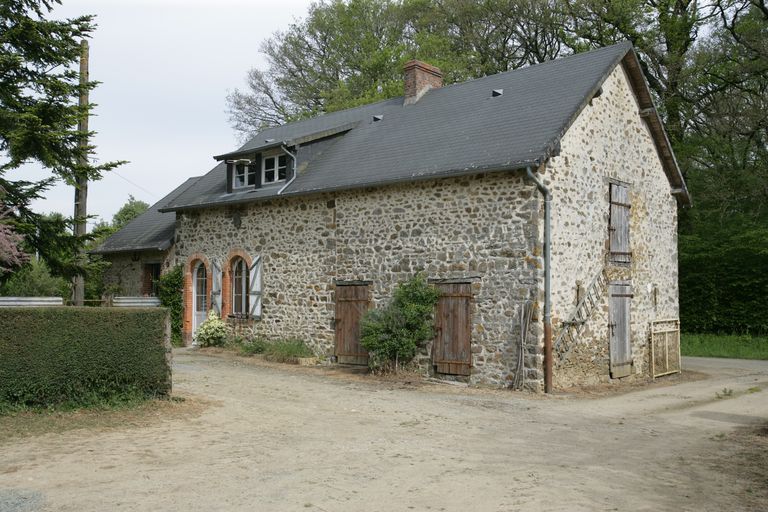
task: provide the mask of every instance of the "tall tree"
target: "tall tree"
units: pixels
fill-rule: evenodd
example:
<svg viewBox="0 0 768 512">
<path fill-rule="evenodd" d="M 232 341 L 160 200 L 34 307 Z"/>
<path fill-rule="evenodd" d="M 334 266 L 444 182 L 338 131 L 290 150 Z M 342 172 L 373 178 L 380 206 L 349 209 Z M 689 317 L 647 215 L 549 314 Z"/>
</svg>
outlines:
<svg viewBox="0 0 768 512">
<path fill-rule="evenodd" d="M 227 96 L 231 125 L 245 138 L 268 126 L 398 96 L 403 93 L 402 66 L 409 59 L 416 58 L 428 61 L 442 68 L 445 84 L 513 69 L 557 57 L 564 49 L 562 42 L 563 19 L 562 10 L 556 9 L 557 0 L 485 0 L 474 2 L 459 0 L 347 0 L 332 0 L 313 4 L 304 20 L 294 23 L 284 32 L 278 32 L 262 44 L 262 51 L 268 58 L 267 70 L 251 69 L 248 73 L 246 91 L 235 90 Z"/>
<path fill-rule="evenodd" d="M 622 0 L 607 2 L 600 0 L 564 0 L 563 4 L 570 19 L 568 23 L 569 43 L 576 51 L 604 46 L 628 39 L 634 46 L 647 80 L 659 103 L 671 141 L 675 144 L 683 140 L 687 124 L 685 109 L 686 98 L 682 94 L 683 87 L 695 72 L 689 65 L 690 53 L 703 30 L 706 31 L 716 16 L 714 5 L 692 0 Z"/>
<path fill-rule="evenodd" d="M 112 227 L 115 231 L 120 229 L 137 217 L 148 210 L 149 206 L 147 202 L 135 199 L 134 195 L 130 195 L 127 201 L 114 215 L 112 221 Z"/>
<path fill-rule="evenodd" d="M 78 120 L 89 115 L 90 105 L 81 107 L 76 104 L 81 88 L 76 68 L 80 55 L 80 42 L 94 31 L 93 16 L 84 16 L 63 20 L 45 19 L 60 0 L 5 0 L 0 5 L 0 153 L 4 157 L 0 163 L 0 186 L 6 191 L 2 200 L 10 210 L 15 231 L 25 236 L 26 244 L 46 259 L 53 271 L 64 263 L 52 261 L 60 254 L 61 244 L 49 245 L 49 239 L 40 234 L 62 225 L 58 219 L 52 223 L 29 207 L 32 200 L 40 197 L 57 179 L 73 185 L 77 176 L 87 176 L 89 180 L 99 179 L 103 173 L 117 166 L 122 162 L 110 162 L 98 165 L 90 164 L 94 146 L 78 146 L 82 134 L 77 131 Z M 35 182 L 21 179 L 11 180 L 7 173 L 25 164 L 35 164 L 49 170 L 51 174 L 47 179 Z M 76 248 L 86 240 L 75 240 L 71 245 Z M 93 88 L 96 82 L 90 82 L 84 87 Z M 86 165 L 77 163 L 80 158 Z"/>
</svg>

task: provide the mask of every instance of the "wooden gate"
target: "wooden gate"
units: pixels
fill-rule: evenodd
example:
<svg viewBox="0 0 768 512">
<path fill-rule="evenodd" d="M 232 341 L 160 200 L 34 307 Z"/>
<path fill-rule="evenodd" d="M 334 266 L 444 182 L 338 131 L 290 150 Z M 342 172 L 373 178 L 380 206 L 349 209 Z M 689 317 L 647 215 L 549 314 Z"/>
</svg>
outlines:
<svg viewBox="0 0 768 512">
<path fill-rule="evenodd" d="M 680 324 L 679 319 L 665 319 L 651 322 L 651 374 L 653 378 L 674 373 L 681 373 L 680 332 Z"/>
<path fill-rule="evenodd" d="M 616 281 L 609 284 L 609 321 L 610 351 L 610 372 L 612 378 L 618 378 L 630 375 L 632 363 L 631 340 L 630 306 L 632 295 L 631 281 Z"/>
<path fill-rule="evenodd" d="M 471 298 L 471 283 L 442 283 L 435 286 L 442 292 L 437 305 L 436 318 L 436 337 L 433 352 L 433 361 L 437 373 L 459 375 L 470 375 L 471 361 L 471 312 L 470 308 Z"/>
<path fill-rule="evenodd" d="M 335 354 L 339 363 L 347 364 L 368 365 L 368 353 L 360 344 L 360 320 L 363 314 L 368 310 L 370 305 L 368 284 L 341 285 L 337 283 L 336 290 L 335 349 Z"/>
</svg>

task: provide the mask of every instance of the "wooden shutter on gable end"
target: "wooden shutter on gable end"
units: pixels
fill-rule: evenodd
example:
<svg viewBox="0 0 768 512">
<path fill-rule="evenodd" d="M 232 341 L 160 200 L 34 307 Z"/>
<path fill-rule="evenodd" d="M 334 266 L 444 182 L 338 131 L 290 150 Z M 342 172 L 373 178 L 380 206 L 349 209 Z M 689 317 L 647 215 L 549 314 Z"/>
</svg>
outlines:
<svg viewBox="0 0 768 512">
<path fill-rule="evenodd" d="M 212 285 L 211 296 L 212 306 L 215 312 L 221 317 L 222 311 L 222 269 L 220 263 L 217 261 L 212 261 Z"/>
<path fill-rule="evenodd" d="M 248 284 L 249 302 L 249 314 L 251 318 L 260 319 L 262 312 L 262 297 L 263 293 L 262 274 L 262 258 L 260 255 L 255 257 L 254 261 L 249 270 L 249 280 Z"/>
<path fill-rule="evenodd" d="M 628 186 L 610 183 L 610 216 L 609 225 L 610 261 L 616 263 L 631 263 L 630 238 L 630 202 Z"/>
</svg>

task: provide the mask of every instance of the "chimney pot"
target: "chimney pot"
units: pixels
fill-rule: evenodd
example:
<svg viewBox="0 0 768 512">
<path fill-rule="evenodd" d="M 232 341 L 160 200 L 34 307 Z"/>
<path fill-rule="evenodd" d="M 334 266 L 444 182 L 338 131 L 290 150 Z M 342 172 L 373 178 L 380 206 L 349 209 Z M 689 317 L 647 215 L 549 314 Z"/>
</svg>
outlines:
<svg viewBox="0 0 768 512">
<path fill-rule="evenodd" d="M 406 105 L 415 103 L 430 89 L 443 87 L 442 74 L 439 68 L 418 60 L 411 60 L 404 65 L 404 84 L 405 96 L 404 103 Z"/>
</svg>

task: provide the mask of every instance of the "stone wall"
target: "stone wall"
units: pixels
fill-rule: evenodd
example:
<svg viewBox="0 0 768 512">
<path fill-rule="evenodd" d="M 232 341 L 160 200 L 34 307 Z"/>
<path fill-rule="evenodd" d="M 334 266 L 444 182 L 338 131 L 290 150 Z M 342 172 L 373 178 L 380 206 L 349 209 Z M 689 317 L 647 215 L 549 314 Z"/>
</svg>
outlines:
<svg viewBox="0 0 768 512">
<path fill-rule="evenodd" d="M 330 197 L 319 195 L 312 197 L 292 198 L 256 203 L 241 207 L 226 207 L 179 213 L 177 217 L 177 262 L 188 267 L 194 254 L 202 254 L 211 262 L 218 261 L 223 267 L 228 264 L 228 256 L 239 251 L 253 258 L 260 254 L 263 262 L 263 284 L 262 319 L 253 324 L 260 336 L 273 339 L 300 338 L 308 342 L 317 353 L 332 354 L 334 307 L 333 296 L 335 272 L 334 223 L 334 204 Z"/>
<path fill-rule="evenodd" d="M 421 271 L 430 279 L 458 279 L 472 282 L 472 373 L 468 381 L 476 385 L 507 385 L 515 376 L 521 345 L 519 313 L 523 303 L 532 302 L 534 312 L 524 356 L 524 386 L 537 390 L 542 386 L 542 334 L 540 312 L 543 294 L 542 263 L 542 202 L 534 186 L 521 173 L 491 173 L 308 196 L 179 213 L 177 217 L 177 262 L 190 267 L 196 256 L 221 263 L 223 269 L 232 251 L 263 258 L 263 313 L 253 327 L 265 338 L 304 338 L 318 354 L 334 354 L 334 281 L 372 281 L 373 302 L 378 306 L 391 297 L 394 286 Z M 631 311 L 634 373 L 647 373 L 648 329 L 650 320 L 677 316 L 676 203 L 622 67 L 616 68 L 603 85 L 603 94 L 588 105 L 561 140 L 561 153 L 540 169 L 553 192 L 552 286 L 555 335 L 575 304 L 577 286 L 587 287 L 606 261 L 610 179 L 630 185 L 632 266 L 608 268 L 613 278 L 632 279 L 635 294 Z M 608 380 L 609 373 L 607 302 L 604 298 L 569 359 L 555 368 L 555 384 L 563 386 Z"/>
<path fill-rule="evenodd" d="M 295 198 L 283 198 L 244 206 L 239 209 L 219 208 L 179 214 L 177 225 L 177 262 L 188 265 L 191 254 L 204 254 L 209 259 L 223 261 L 233 249 L 241 249 L 253 257 L 260 254 L 264 261 L 263 318 L 253 325 L 261 335 L 270 338 L 298 337 L 308 341 L 316 352 L 331 355 L 334 347 L 334 280 L 371 280 L 374 304 L 380 304 L 389 298 L 395 285 L 422 271 L 429 279 L 465 279 L 473 282 L 472 384 L 505 385 L 514 375 L 520 339 L 518 316 L 520 304 L 535 297 L 541 266 L 541 248 L 536 242 L 536 210 L 540 201 L 532 185 L 524 180 L 521 173 L 497 173 Z M 529 334 L 530 346 L 526 359 L 526 385 L 537 390 L 541 383 L 541 358 L 537 340 L 541 336 L 536 323 Z M 234 226 L 235 211 L 240 214 L 241 228 Z"/>
<path fill-rule="evenodd" d="M 341 193 L 337 199 L 337 275 L 339 279 L 372 281 L 374 303 L 380 303 L 389 298 L 395 285 L 420 272 L 432 279 L 467 279 L 473 282 L 472 323 L 472 367 L 471 383 L 487 385 L 505 385 L 512 378 L 520 338 L 517 311 L 522 303 L 535 297 L 541 263 L 537 253 L 535 212 L 539 202 L 534 185 L 524 180 L 521 173 L 497 173 L 421 182 L 360 192 Z M 527 386 L 538 389 L 541 380 L 540 361 L 536 342 L 538 331 L 529 335 L 531 342 L 528 364 Z"/>
<path fill-rule="evenodd" d="M 647 127 L 639 115 L 639 108 L 622 66 L 618 66 L 603 84 L 603 94 L 591 101 L 562 139 L 560 155 L 547 162 L 544 176 L 553 192 L 552 214 L 553 322 L 555 337 L 575 306 L 578 286 L 587 287 L 605 263 L 608 248 L 609 184 L 612 179 L 628 184 L 631 204 L 630 221 L 631 266 L 607 265 L 610 279 L 631 279 L 634 296 L 631 300 L 631 338 L 635 374 L 648 374 L 649 323 L 655 319 L 678 317 L 677 256 L 677 207 Z M 555 384 L 561 386 L 592 383 L 609 380 L 608 308 L 606 291 L 601 304 L 585 327 L 579 343 L 564 364 L 555 365 Z"/>
<path fill-rule="evenodd" d="M 166 251 L 142 251 L 134 253 L 116 253 L 103 255 L 104 260 L 111 264 L 103 273 L 103 280 L 106 293 L 122 296 L 143 296 L 144 265 L 154 263 L 161 263 L 163 272 L 167 271 L 173 259 L 173 249 Z"/>
</svg>

